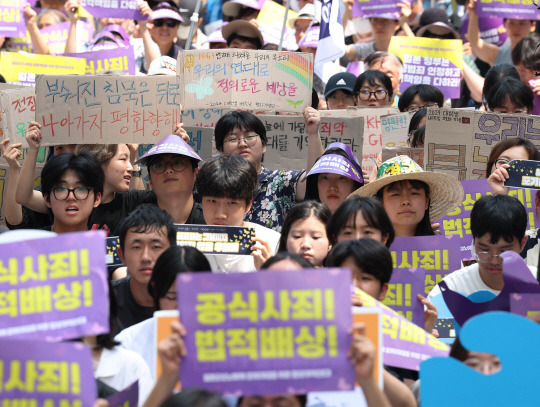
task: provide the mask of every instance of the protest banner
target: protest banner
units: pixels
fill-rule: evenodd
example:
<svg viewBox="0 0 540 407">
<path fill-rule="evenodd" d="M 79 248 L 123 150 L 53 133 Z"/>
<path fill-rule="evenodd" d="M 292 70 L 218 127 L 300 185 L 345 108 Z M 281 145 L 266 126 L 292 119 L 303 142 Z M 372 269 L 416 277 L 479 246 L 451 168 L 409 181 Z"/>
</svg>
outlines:
<svg viewBox="0 0 540 407">
<path fill-rule="evenodd" d="M 405 155 L 409 157 L 415 161 L 419 166 L 423 167 L 424 163 L 424 148 L 400 147 L 395 147 L 391 148 L 383 147 L 382 156 L 382 163 L 390 159 L 399 155 Z"/>
<path fill-rule="evenodd" d="M 447 236 L 459 236 L 460 240 L 461 253 L 461 257 L 463 261 L 474 260 L 471 250 L 472 244 L 472 237 L 470 229 L 470 214 L 475 202 L 483 196 L 492 194 L 492 191 L 488 184 L 486 179 L 461 181 L 464 191 L 464 199 L 460 205 L 453 211 L 436 221 L 440 225 L 440 234 Z M 527 213 L 528 221 L 528 229 L 536 229 L 538 224 L 535 217 L 536 213 L 536 208 L 534 198 L 535 192 L 528 189 L 511 189 L 508 194 L 518 199 L 524 206 Z"/>
<path fill-rule="evenodd" d="M 138 381 L 137 381 L 125 389 L 106 398 L 108 402 L 108 407 L 137 407 L 139 404 L 139 390 Z"/>
<path fill-rule="evenodd" d="M 498 17 L 506 19 L 533 20 L 540 20 L 540 11 L 533 4 L 533 0 L 494 0 L 480 0 L 476 2 L 475 13 L 480 17 Z"/>
<path fill-rule="evenodd" d="M 85 60 L 81 58 L 58 56 L 16 53 L 12 52 L 0 52 L 0 71 L 8 83 L 13 83 L 22 84 L 27 86 L 34 85 L 37 74 L 52 74 L 75 75 L 82 75 L 85 71 Z"/>
<path fill-rule="evenodd" d="M 7 38 L 25 36 L 26 32 L 26 23 L 23 12 L 25 1 L 21 0 L 0 0 L 0 36 L 9 37 Z"/>
<path fill-rule="evenodd" d="M 364 307 L 373 307 L 380 308 L 382 312 L 383 352 L 383 361 L 385 365 L 414 370 L 418 370 L 421 362 L 434 356 L 446 356 L 449 352 L 449 347 L 419 326 L 409 321 L 390 308 L 376 300 L 361 290 L 355 287 L 351 287 L 351 291 L 360 297 Z"/>
<path fill-rule="evenodd" d="M 123 265 L 123 264 L 118 253 L 118 249 L 120 248 L 119 236 L 111 236 L 106 238 L 106 262 L 107 266 L 119 266 Z"/>
<path fill-rule="evenodd" d="M 394 268 L 392 272 L 392 276 L 389 283 L 385 298 L 382 303 L 388 306 L 408 320 L 419 326 L 424 326 L 424 309 L 423 305 L 417 298 L 417 294 L 424 295 L 425 277 L 424 269 L 414 267 L 412 268 Z"/>
<path fill-rule="evenodd" d="M 540 148 L 540 117 L 532 115 L 515 115 L 465 110 L 428 108 L 424 152 L 425 170 L 443 172 L 454 176 L 460 180 L 466 180 L 486 178 L 486 164 L 492 148 L 497 142 L 516 137 L 527 139 Z"/>
<path fill-rule="evenodd" d="M 223 50 L 198 50 L 182 51 L 178 53 L 177 68 L 178 82 L 183 85 L 180 89 L 180 100 L 183 106 L 188 106 L 193 109 L 203 108 L 258 109 L 296 112 L 301 113 L 305 107 L 311 105 L 313 78 L 313 55 L 308 53 L 228 49 Z"/>
<path fill-rule="evenodd" d="M 445 98 L 458 98 L 460 94 L 461 72 L 463 60 L 461 40 L 446 40 L 418 37 L 393 36 L 388 51 L 400 57 L 404 63 L 402 81 L 400 87 L 400 92 L 404 91 L 413 84 L 425 84 L 435 86 L 444 94 Z"/>
<path fill-rule="evenodd" d="M 277 115 L 259 115 L 258 117 L 263 123 L 266 129 L 267 138 L 265 167 L 274 170 L 282 169 L 295 170 L 305 169 L 307 164 L 307 151 L 308 137 L 303 116 Z M 321 122 L 319 130 L 323 148 L 334 142 L 340 142 L 350 146 L 356 157 L 362 157 L 363 118 L 358 116 L 354 117 L 343 117 L 321 117 Z"/>
<path fill-rule="evenodd" d="M 504 186 L 508 187 L 517 188 L 540 189 L 540 166 L 538 161 L 526 160 L 513 160 L 508 163 L 511 166 L 507 170 L 509 178 L 504 182 Z"/>
<path fill-rule="evenodd" d="M 526 317 L 530 317 L 540 313 L 540 293 L 512 293 L 510 296 L 510 312 L 519 315 Z"/>
<path fill-rule="evenodd" d="M 138 0 L 82 0 L 81 5 L 85 11 L 95 18 L 101 17 L 116 18 L 140 20 L 147 20 L 142 15 L 138 9 Z"/>
<path fill-rule="evenodd" d="M 484 17 L 479 17 L 478 21 L 480 34 L 481 39 L 490 44 L 501 46 L 505 43 L 508 35 L 505 27 L 504 26 L 504 19 L 500 17 L 482 16 Z M 465 43 L 470 41 L 468 32 L 469 14 L 467 13 L 463 18 L 460 33 Z"/>
<path fill-rule="evenodd" d="M 106 71 L 115 71 L 116 74 L 122 72 L 127 75 L 136 75 L 136 65 L 133 47 L 119 47 L 111 49 L 92 51 L 77 53 L 66 53 L 62 55 L 67 56 L 85 58 L 86 62 L 86 75 L 95 75 L 98 73 Z"/>
<path fill-rule="evenodd" d="M 23 143 L 22 148 L 27 148 L 27 143 L 25 137 L 25 130 L 29 127 L 30 122 L 34 120 L 35 112 L 35 89 L 32 87 L 20 87 L 22 88 L 0 90 L 0 141 L 9 138 L 14 143 Z"/>
<path fill-rule="evenodd" d="M 354 0 L 352 9 L 353 17 L 361 16 L 367 18 L 384 15 L 394 15 L 397 21 L 399 18 L 400 13 L 400 9 L 397 5 L 397 2 L 394 0 Z"/>
<path fill-rule="evenodd" d="M 225 394 L 246 395 L 302 393 L 329 390 L 351 390 L 354 386 L 354 369 L 347 357 L 351 341 L 348 332 L 352 323 L 350 296 L 342 294 L 349 291 L 350 269 L 308 269 L 287 272 L 287 279 L 277 278 L 281 272 L 233 274 L 185 273 L 177 275 L 179 311 L 187 333 L 184 339 L 188 356 L 181 362 L 180 375 L 183 387 L 200 387 Z"/>
<path fill-rule="evenodd" d="M 246 227 L 207 225 L 174 224 L 177 231 L 176 243 L 180 246 L 189 246 L 197 248 L 201 252 L 209 254 L 228 254 L 251 255 L 252 238 L 255 237 L 255 229 Z"/>
<path fill-rule="evenodd" d="M 36 120 L 42 123 L 43 145 L 90 143 L 105 144 L 127 143 L 154 144 L 167 135 L 173 134 L 180 117 L 179 87 L 174 77 L 162 75 L 154 76 L 82 76 L 37 75 L 36 94 L 37 103 Z"/>
<path fill-rule="evenodd" d="M 284 6 L 271 0 L 264 1 L 264 3 L 256 19 L 259 29 L 263 35 L 265 41 L 270 43 L 279 44 L 281 39 L 281 33 L 285 16 L 286 10 Z M 283 40 L 283 49 L 294 51 L 298 48 L 295 37 L 295 32 L 289 25 L 289 20 L 297 17 L 298 13 L 290 9 L 287 15 L 288 19 Z"/>
<path fill-rule="evenodd" d="M 3 406 L 42 406 L 46 407 L 61 406 L 93 406 L 96 399 L 97 392 L 91 352 L 89 347 L 79 342 L 61 342 L 53 343 L 41 340 L 35 341 L 1 338 L 0 343 L 0 392 Z"/>
<path fill-rule="evenodd" d="M 105 263 L 105 236 L 103 232 L 92 231 L 64 234 L 47 238 L 0 244 L 0 300 L 3 305 L 0 314 L 0 337 L 36 338 L 40 340 L 53 340 L 77 338 L 87 335 L 96 335 L 109 332 L 109 315 L 107 275 Z"/>
</svg>

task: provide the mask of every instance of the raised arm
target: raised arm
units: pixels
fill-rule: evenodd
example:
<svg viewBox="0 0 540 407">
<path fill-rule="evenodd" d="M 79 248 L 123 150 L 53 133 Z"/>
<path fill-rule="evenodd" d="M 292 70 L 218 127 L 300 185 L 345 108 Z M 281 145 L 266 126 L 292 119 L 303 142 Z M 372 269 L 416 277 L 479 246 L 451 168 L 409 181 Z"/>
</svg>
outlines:
<svg viewBox="0 0 540 407">
<path fill-rule="evenodd" d="M 77 53 L 77 28 L 78 16 L 76 13 L 80 5 L 80 0 L 68 0 L 64 5 L 65 10 L 69 17 L 70 25 L 68 33 L 68 37 L 66 43 L 64 51 L 66 53 Z"/>
<path fill-rule="evenodd" d="M 499 47 L 495 45 L 486 42 L 480 37 L 479 23 L 479 19 L 475 12 L 476 0 L 468 0 L 467 7 L 469 14 L 468 34 L 470 43 L 474 54 L 482 60 L 492 66 L 499 52 Z"/>
<path fill-rule="evenodd" d="M 0 143 L 1 153 L 9 165 L 9 175 L 7 179 L 6 193 L 4 198 L 5 216 L 8 223 L 12 225 L 20 225 L 23 221 L 23 215 L 22 206 L 16 202 L 15 195 L 20 174 L 21 168 L 19 161 L 19 157 L 23 154 L 19 149 L 22 145 L 22 143 L 17 143 L 9 145 L 10 139 L 5 139 Z"/>
<path fill-rule="evenodd" d="M 147 72 L 152 61 L 160 56 L 159 49 L 156 44 L 152 39 L 149 31 L 147 27 L 148 18 L 151 18 L 152 11 L 150 7 L 146 1 L 140 1 L 138 5 L 139 10 L 146 19 L 139 21 L 141 35 L 143 42 L 145 56 L 144 60 L 145 64 L 144 68 Z"/>
<path fill-rule="evenodd" d="M 482 92 L 484 84 L 484 78 L 479 75 L 464 61 L 463 64 L 463 77 L 471 93 L 471 98 L 478 103 L 482 102 Z"/>
<path fill-rule="evenodd" d="M 400 13 L 399 24 L 401 29 L 406 36 L 411 37 L 416 37 L 408 23 L 409 18 L 412 13 L 411 3 L 407 0 L 403 0 L 402 2 L 397 3 L 397 6 L 400 7 Z"/>
<path fill-rule="evenodd" d="M 29 3 L 26 3 L 24 7 L 24 15 L 26 22 L 27 29 L 29 33 L 32 42 L 33 50 L 33 54 L 50 54 L 49 48 L 46 42 L 41 34 L 37 25 L 37 14 L 35 10 L 31 6 Z"/>
<path fill-rule="evenodd" d="M 48 209 L 41 193 L 33 189 L 34 176 L 35 172 L 38 153 L 42 137 L 41 126 L 38 122 L 32 122 L 25 134 L 26 140 L 29 146 L 28 152 L 24 162 L 17 186 L 16 196 L 16 202 L 29 208 L 37 212 L 43 213 L 47 213 Z"/>
<path fill-rule="evenodd" d="M 315 109 L 311 107 L 306 107 L 303 114 L 304 117 L 306 130 L 308 134 L 308 151 L 306 171 L 298 181 L 296 191 L 296 200 L 301 202 L 304 198 L 306 190 L 306 184 L 305 179 L 306 175 L 319 158 L 324 152 L 319 132 L 320 122 L 320 113 Z"/>
</svg>

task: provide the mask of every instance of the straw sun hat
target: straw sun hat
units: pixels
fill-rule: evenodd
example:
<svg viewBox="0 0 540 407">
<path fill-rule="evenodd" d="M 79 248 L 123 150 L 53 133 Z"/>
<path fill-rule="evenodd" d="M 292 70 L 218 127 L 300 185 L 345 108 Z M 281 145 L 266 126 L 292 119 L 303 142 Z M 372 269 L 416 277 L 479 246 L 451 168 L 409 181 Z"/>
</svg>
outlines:
<svg viewBox="0 0 540 407">
<path fill-rule="evenodd" d="M 384 162 L 379 168 L 377 174 L 377 179 L 358 189 L 349 196 L 357 195 L 365 197 L 370 197 L 375 196 L 380 189 L 394 182 L 405 180 L 417 180 L 425 182 L 429 186 L 430 194 L 430 220 L 434 221 L 446 215 L 460 204 L 463 200 L 464 192 L 462 185 L 455 177 L 447 174 L 435 172 L 425 171 L 413 160 L 407 156 L 401 155 Z"/>
</svg>

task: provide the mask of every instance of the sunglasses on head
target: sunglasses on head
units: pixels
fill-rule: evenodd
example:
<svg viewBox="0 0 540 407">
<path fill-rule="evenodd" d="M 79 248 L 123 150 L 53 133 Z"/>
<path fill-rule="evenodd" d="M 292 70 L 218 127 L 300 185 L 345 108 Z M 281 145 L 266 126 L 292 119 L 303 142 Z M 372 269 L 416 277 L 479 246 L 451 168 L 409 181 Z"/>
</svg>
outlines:
<svg viewBox="0 0 540 407">
<path fill-rule="evenodd" d="M 172 28 L 179 24 L 178 21 L 171 19 L 158 19 L 153 21 L 154 26 L 159 27 L 163 26 L 165 23 L 168 27 Z"/>
</svg>

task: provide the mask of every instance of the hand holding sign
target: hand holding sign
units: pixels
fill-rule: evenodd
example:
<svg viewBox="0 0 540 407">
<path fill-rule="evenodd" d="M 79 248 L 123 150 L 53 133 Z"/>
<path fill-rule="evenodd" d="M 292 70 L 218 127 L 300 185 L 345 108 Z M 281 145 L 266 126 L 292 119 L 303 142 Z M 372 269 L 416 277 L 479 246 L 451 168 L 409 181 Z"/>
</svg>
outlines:
<svg viewBox="0 0 540 407">
<path fill-rule="evenodd" d="M 532 160 L 512 160 L 506 165 L 500 165 L 499 168 L 503 167 L 501 171 L 503 174 L 506 173 L 506 179 L 503 186 L 517 188 L 540 189 L 540 162 Z"/>
</svg>

